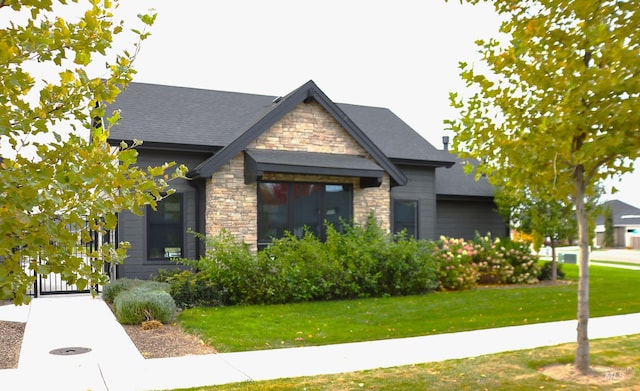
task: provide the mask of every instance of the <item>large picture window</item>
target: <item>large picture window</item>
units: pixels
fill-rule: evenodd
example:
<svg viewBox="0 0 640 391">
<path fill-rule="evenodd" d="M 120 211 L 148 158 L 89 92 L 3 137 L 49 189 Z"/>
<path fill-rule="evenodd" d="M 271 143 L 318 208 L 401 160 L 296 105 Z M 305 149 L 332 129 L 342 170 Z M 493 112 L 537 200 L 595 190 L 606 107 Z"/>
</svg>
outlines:
<svg viewBox="0 0 640 391">
<path fill-rule="evenodd" d="M 155 211 L 151 207 L 147 207 L 147 251 L 148 259 L 154 259 L 156 260 L 182 257 L 184 252 L 183 204 L 183 195 L 179 193 L 175 193 L 159 202 Z"/>
<path fill-rule="evenodd" d="M 328 221 L 338 227 L 341 218 L 350 223 L 353 216 L 352 207 L 352 185 L 336 184 L 277 182 L 260 182 L 258 186 L 258 243 L 261 248 L 267 245 L 272 239 L 284 236 L 285 232 L 290 232 L 298 237 L 302 237 L 306 228 L 319 238 L 324 239 L 325 235 L 324 222 Z"/>
<path fill-rule="evenodd" d="M 418 202 L 413 200 L 393 200 L 393 233 L 399 233 L 406 229 L 407 236 L 417 238 L 418 232 L 417 233 L 418 206 Z"/>
</svg>

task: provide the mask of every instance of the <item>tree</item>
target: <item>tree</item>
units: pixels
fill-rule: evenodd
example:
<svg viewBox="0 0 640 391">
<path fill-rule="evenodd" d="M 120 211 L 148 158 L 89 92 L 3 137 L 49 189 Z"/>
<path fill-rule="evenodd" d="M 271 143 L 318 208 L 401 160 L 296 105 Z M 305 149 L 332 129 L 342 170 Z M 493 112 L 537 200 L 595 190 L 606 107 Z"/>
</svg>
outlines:
<svg viewBox="0 0 640 391">
<path fill-rule="evenodd" d="M 542 244 L 548 237 L 551 250 L 552 266 L 552 281 L 557 281 L 557 264 L 556 249 L 560 241 L 571 237 L 576 229 L 575 213 L 572 204 L 567 199 L 563 202 L 540 198 L 528 190 L 522 191 L 510 196 L 506 195 L 506 190 L 499 190 L 496 195 L 496 201 L 502 214 L 510 219 L 512 225 L 520 231 L 532 235 L 534 239 L 533 248 L 536 252 L 540 250 Z"/>
<path fill-rule="evenodd" d="M 109 118 L 104 118 L 106 108 L 130 82 L 135 72 L 131 64 L 136 55 L 125 51 L 115 56 L 100 76 L 90 76 L 86 69 L 93 62 L 102 60 L 112 48 L 114 37 L 123 31 L 123 22 L 115 23 L 112 11 L 118 2 L 93 0 L 85 2 L 72 0 L 76 8 L 82 5 L 86 8 L 76 21 L 66 20 L 54 14 L 51 0 L 0 0 L 0 12 L 7 14 L 2 20 L 13 20 L 0 30 L 0 134 L 5 146 L 0 169 L 0 299 L 12 299 L 16 304 L 28 302 L 27 290 L 35 280 L 35 273 L 46 276 L 58 272 L 66 282 L 77 285 L 80 289 L 108 281 L 103 271 L 105 262 L 120 262 L 125 258 L 127 244 L 108 245 L 82 255 L 74 254 L 79 244 L 91 241 L 90 231 L 101 233 L 116 228 L 118 212 L 126 210 L 141 214 L 145 205 L 154 205 L 171 191 L 167 181 L 184 175 L 185 167 L 180 167 L 171 175 L 164 173 L 173 163 L 143 170 L 136 167 L 136 143 L 115 149 L 107 143 L 110 128 L 118 120 L 118 112 Z M 55 71 L 54 76 L 39 80 L 34 76 L 42 66 Z M 155 15 L 140 15 L 141 23 L 146 26 L 153 24 Z M 140 44 L 149 34 L 144 30 L 134 30 Z M 68 2 L 61 0 L 54 6 L 61 7 Z"/>
<path fill-rule="evenodd" d="M 613 211 L 610 205 L 608 205 L 603 209 L 604 225 L 605 231 L 602 245 L 606 248 L 610 248 L 615 246 L 614 235 L 614 226 Z"/>
<path fill-rule="evenodd" d="M 575 210 L 578 228 L 580 274 L 578 291 L 576 368 L 582 373 L 588 372 L 590 367 L 588 329 L 589 309 L 589 247 L 588 214 L 585 205 L 585 198 L 594 193 L 596 185 L 606 178 L 632 171 L 632 161 L 639 156 L 640 146 L 640 39 L 640 9 L 636 1 L 592 0 L 492 0 L 496 12 L 505 18 L 500 29 L 503 38 L 477 42 L 486 69 L 476 71 L 469 64 L 460 63 L 461 76 L 471 90 L 468 98 L 451 93 L 451 104 L 459 110 L 460 117 L 447 122 L 456 134 L 453 145 L 463 157 L 473 157 L 481 162 L 476 175 L 485 174 L 494 185 L 511 189 L 529 189 L 542 199 L 554 201 L 571 200 Z M 475 4 L 480 0 L 466 0 Z"/>
</svg>

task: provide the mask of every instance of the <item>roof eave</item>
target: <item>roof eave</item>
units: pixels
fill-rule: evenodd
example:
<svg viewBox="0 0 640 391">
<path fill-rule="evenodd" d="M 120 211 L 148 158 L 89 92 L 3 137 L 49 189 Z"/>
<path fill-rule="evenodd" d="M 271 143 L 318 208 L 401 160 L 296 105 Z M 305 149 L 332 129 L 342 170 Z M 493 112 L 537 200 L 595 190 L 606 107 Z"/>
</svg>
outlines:
<svg viewBox="0 0 640 391">
<path fill-rule="evenodd" d="M 459 201 L 466 201 L 487 202 L 495 202 L 494 197 L 492 196 L 484 195 L 462 194 L 436 194 L 436 200 Z"/>
<path fill-rule="evenodd" d="M 395 164 L 402 165 L 416 166 L 427 167 L 443 167 L 448 168 L 453 166 L 456 163 L 452 161 L 436 160 L 409 159 L 403 158 L 390 158 L 389 160 Z"/>
<path fill-rule="evenodd" d="M 190 152 L 215 153 L 223 147 L 217 146 L 187 144 L 182 144 L 170 142 L 142 142 L 144 143 L 134 148 L 140 150 L 161 150 L 181 152 Z M 135 140 L 120 140 L 110 139 L 106 142 L 115 147 L 119 147 L 122 141 L 129 145 L 133 145 Z"/>
</svg>

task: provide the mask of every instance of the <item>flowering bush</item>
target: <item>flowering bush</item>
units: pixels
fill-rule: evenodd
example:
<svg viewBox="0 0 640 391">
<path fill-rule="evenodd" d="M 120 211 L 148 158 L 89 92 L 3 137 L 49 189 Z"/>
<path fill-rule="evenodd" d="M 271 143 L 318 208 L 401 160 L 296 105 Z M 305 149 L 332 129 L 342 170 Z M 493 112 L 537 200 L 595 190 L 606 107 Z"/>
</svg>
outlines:
<svg viewBox="0 0 640 391">
<path fill-rule="evenodd" d="M 538 277 L 540 270 L 539 263 L 539 259 L 537 255 L 532 254 L 529 243 L 513 241 L 505 241 L 501 249 L 504 248 L 505 258 L 513 268 L 513 273 L 507 278 L 506 283 L 524 283 L 529 284 L 538 282 Z"/>
<path fill-rule="evenodd" d="M 483 236 L 477 235 L 473 241 L 442 237 L 433 251 L 433 256 L 438 264 L 438 287 L 442 290 L 459 290 L 473 288 L 477 283 L 490 284 L 536 283 L 539 272 L 537 258 L 530 251 L 529 244 L 497 238 L 492 239 L 490 235 Z"/>
<path fill-rule="evenodd" d="M 492 239 L 490 235 L 481 236 L 476 234 L 473 242 L 478 254 L 475 261 L 478 265 L 479 273 L 479 282 L 483 284 L 498 284 L 507 283 L 514 273 L 514 268 L 508 260 L 499 238 Z"/>
<path fill-rule="evenodd" d="M 477 253 L 472 243 L 467 243 L 461 239 L 448 238 L 441 236 L 438 246 L 434 247 L 433 256 L 438 264 L 437 274 L 438 276 L 438 287 L 442 290 L 462 290 L 474 287 L 478 278 L 478 265 L 473 261 Z"/>
<path fill-rule="evenodd" d="M 530 244 L 524 242 L 498 238 L 492 239 L 490 235 L 482 236 L 476 234 L 474 241 L 474 245 L 478 252 L 478 259 L 474 260 L 478 263 L 480 278 L 479 282 L 489 284 L 495 284 L 532 283 L 537 282 L 538 268 L 537 256 L 533 255 L 530 248 Z"/>
</svg>

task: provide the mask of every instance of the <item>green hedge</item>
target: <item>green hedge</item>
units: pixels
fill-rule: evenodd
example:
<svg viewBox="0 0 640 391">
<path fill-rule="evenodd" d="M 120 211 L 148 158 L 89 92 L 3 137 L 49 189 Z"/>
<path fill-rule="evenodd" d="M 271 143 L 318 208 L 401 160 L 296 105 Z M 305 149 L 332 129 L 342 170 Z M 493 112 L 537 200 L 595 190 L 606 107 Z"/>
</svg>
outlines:
<svg viewBox="0 0 640 391">
<path fill-rule="evenodd" d="M 202 273 L 196 273 L 190 270 L 174 269 L 169 270 L 160 270 L 158 274 L 153 277 L 154 280 L 167 283 L 170 287 L 169 292 L 174 299 L 177 305 L 182 308 L 188 308 L 198 306 L 219 306 L 224 304 L 223 293 L 215 283 L 208 278 Z"/>
<path fill-rule="evenodd" d="M 477 235 L 473 241 L 443 237 L 438 241 L 430 242 L 409 238 L 405 234 L 391 235 L 382 230 L 372 213 L 364 225 L 342 224 L 338 227 L 326 225 L 326 241 L 322 241 L 307 230 L 301 238 L 288 234 L 274 241 L 263 250 L 254 255 L 246 243 L 240 241 L 224 230 L 211 238 L 195 233 L 200 240 L 206 240 L 206 254 L 196 260 L 180 259 L 179 263 L 189 266 L 194 271 L 158 273 L 157 280 L 168 282 L 171 286 L 170 292 L 181 307 L 204 305 L 264 304 L 422 294 L 436 290 L 456 290 L 473 288 L 479 283 L 506 284 L 535 282 L 539 273 L 538 259 L 532 256 L 528 244 Z"/>
<path fill-rule="evenodd" d="M 327 237 L 324 243 L 307 230 L 301 239 L 289 234 L 275 240 L 265 249 L 255 254 L 251 253 L 247 244 L 239 241 L 224 230 L 214 237 L 195 235 L 206 242 L 206 254 L 198 260 L 178 260 L 191 267 L 196 271 L 172 276 L 162 272 L 157 279 L 171 283 L 171 291 L 181 307 L 197 305 L 206 302 L 225 305 L 240 304 L 267 304 L 398 295 L 420 294 L 437 289 L 436 264 L 427 243 L 408 238 L 404 235 L 388 235 L 378 225 L 372 214 L 364 226 L 342 224 L 339 229 L 327 224 Z"/>
</svg>

